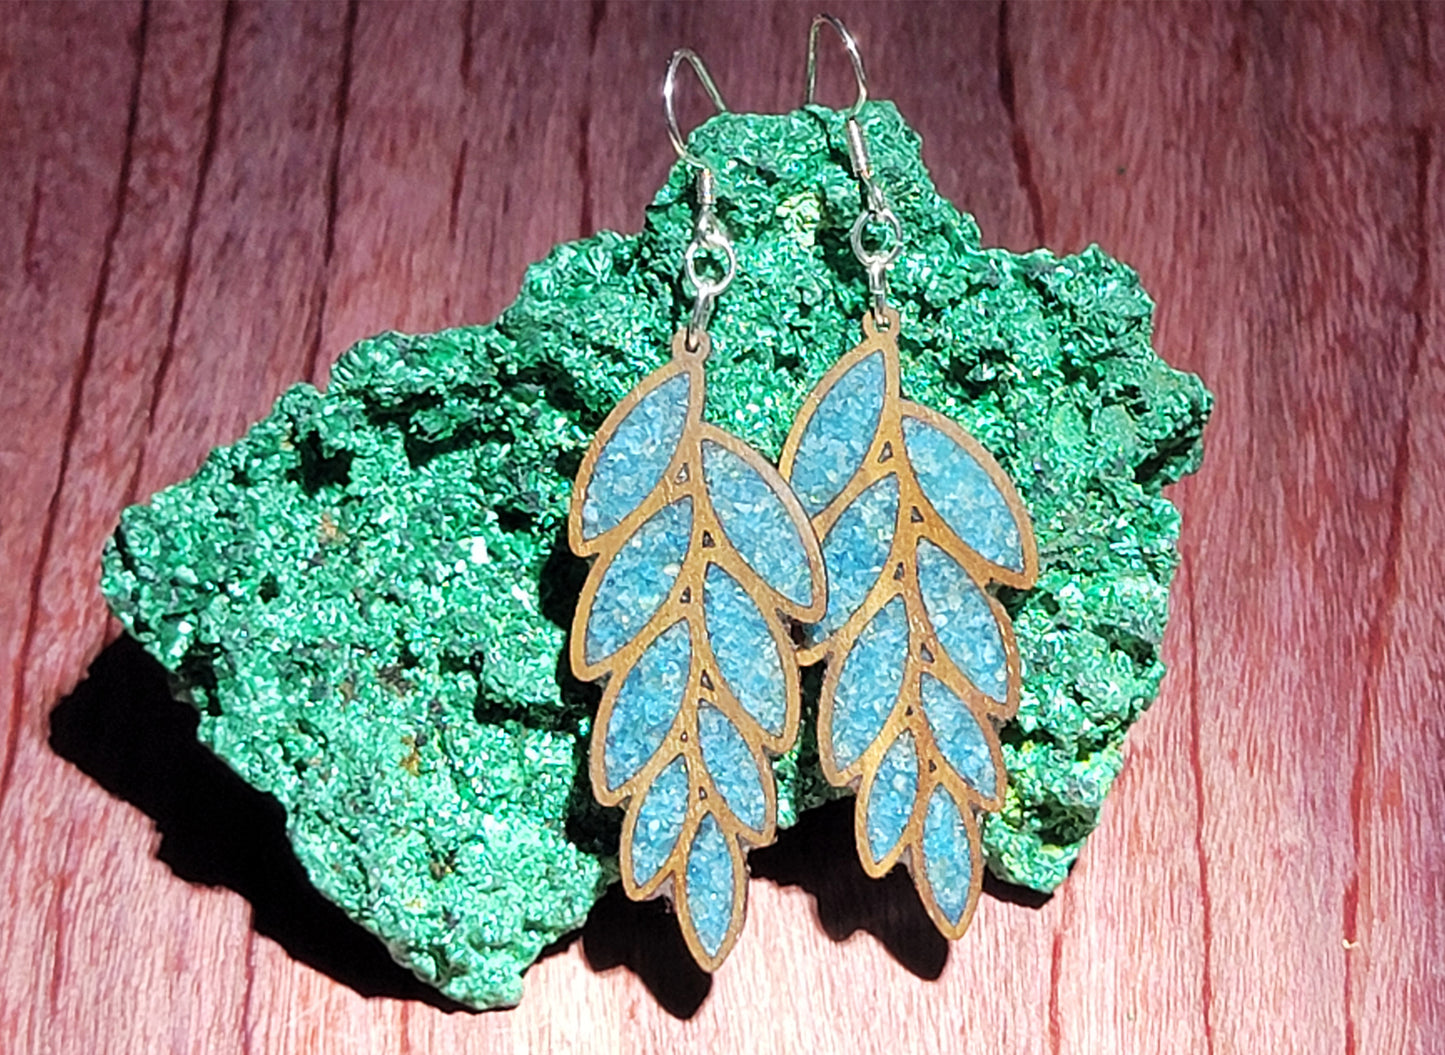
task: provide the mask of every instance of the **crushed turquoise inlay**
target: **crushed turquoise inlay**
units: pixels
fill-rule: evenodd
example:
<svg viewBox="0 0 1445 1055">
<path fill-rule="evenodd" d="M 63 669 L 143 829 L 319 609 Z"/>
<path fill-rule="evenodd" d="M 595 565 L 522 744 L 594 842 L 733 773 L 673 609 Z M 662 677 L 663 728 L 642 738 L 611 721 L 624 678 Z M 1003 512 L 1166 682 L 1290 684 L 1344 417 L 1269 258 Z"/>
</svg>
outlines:
<svg viewBox="0 0 1445 1055">
<path fill-rule="evenodd" d="M 690 670 L 691 650 L 688 623 L 681 620 L 664 631 L 649 645 L 628 675 L 614 702 L 605 738 L 604 761 L 608 789 L 615 789 L 633 777 L 656 751 L 672 726 L 681 705 Z"/>
<path fill-rule="evenodd" d="M 1001 703 L 1007 698 L 1008 675 L 1003 641 L 997 619 L 982 590 L 959 564 L 940 548 L 925 539 L 920 539 L 916 556 L 920 591 L 940 644 L 952 660 L 980 691 Z"/>
<path fill-rule="evenodd" d="M 704 440 L 702 444 L 702 460 L 708 496 L 724 532 L 747 564 L 778 593 L 800 605 L 812 604 L 811 576 L 802 537 L 780 498 L 760 475 L 738 455 L 715 443 Z"/>
<path fill-rule="evenodd" d="M 857 471 L 875 434 L 884 399 L 884 369 L 882 352 L 876 352 L 860 360 L 839 379 L 820 402 L 802 436 L 792 470 L 791 484 L 808 514 L 813 517 L 838 495 Z"/>
<path fill-rule="evenodd" d="M 721 676 L 741 706 L 771 735 L 781 735 L 786 717 L 786 681 L 777 645 L 762 614 L 741 585 L 719 565 L 709 564 L 704 578 L 704 612 L 708 638 Z"/>
<path fill-rule="evenodd" d="M 972 878 L 972 852 L 967 830 L 957 805 L 952 796 L 943 786 L 934 787 L 925 816 L 922 842 L 923 870 L 938 906 L 950 923 L 957 925 L 967 904 Z"/>
<path fill-rule="evenodd" d="M 596 663 L 618 650 L 638 633 L 665 599 L 679 572 L 688 547 L 692 521 L 691 498 L 684 498 L 661 509 L 638 528 L 619 550 L 602 577 L 587 620 L 586 654 L 589 663 Z"/>
<path fill-rule="evenodd" d="M 765 792 L 754 758 L 743 738 L 729 718 L 717 708 L 704 704 L 698 710 L 698 736 L 704 763 L 718 790 L 729 808 L 742 822 L 755 829 L 763 829 L 767 813 Z"/>
<path fill-rule="evenodd" d="M 857 609 L 884 571 L 896 529 L 899 500 L 897 475 L 890 474 L 877 481 L 857 496 L 836 520 L 823 542 L 822 550 L 828 577 L 828 608 L 821 622 L 808 628 L 809 640 L 815 643 L 835 633 Z"/>
<path fill-rule="evenodd" d="M 840 770 L 852 764 L 878 735 L 894 706 L 902 685 L 905 661 L 908 653 L 909 631 L 905 602 L 896 596 L 882 607 L 858 636 L 843 665 L 835 691 L 831 727 L 831 740 L 835 763 Z"/>
<path fill-rule="evenodd" d="M 733 861 L 726 838 L 712 814 L 708 812 L 700 823 L 690 848 L 686 874 L 686 892 L 689 912 L 699 939 L 709 956 L 716 955 L 732 920 L 734 886 Z"/>
<path fill-rule="evenodd" d="M 918 787 L 918 761 L 912 734 L 905 730 L 891 744 L 880 762 L 869 794 L 866 812 L 866 830 L 870 849 L 875 860 L 880 860 L 892 850 L 899 840 L 912 814 Z"/>
<path fill-rule="evenodd" d="M 643 398 L 622 421 L 599 453 L 583 503 L 581 515 L 584 537 L 590 539 L 615 527 L 643 501 L 657 485 L 673 455 L 685 425 L 690 395 L 690 376 L 682 371 L 656 387 Z"/>
<path fill-rule="evenodd" d="M 1023 571 L 1023 551 L 1018 523 L 1000 491 L 988 474 L 966 449 L 939 430 L 912 417 L 903 416 L 902 423 L 908 457 L 924 494 L 950 528 L 969 546 L 990 561 L 1016 571 Z"/>
<path fill-rule="evenodd" d="M 660 772 L 648 789 L 639 808 L 632 841 L 632 865 L 634 882 L 640 887 L 651 880 L 665 863 L 675 847 L 684 823 L 689 789 L 686 765 L 682 756 L 678 756 Z"/>
<path fill-rule="evenodd" d="M 921 695 L 922 705 L 937 746 L 949 764 L 971 785 L 987 798 L 993 798 L 997 790 L 996 768 L 984 731 L 974 715 L 960 698 L 939 680 L 924 672 L 922 676 Z"/>
</svg>

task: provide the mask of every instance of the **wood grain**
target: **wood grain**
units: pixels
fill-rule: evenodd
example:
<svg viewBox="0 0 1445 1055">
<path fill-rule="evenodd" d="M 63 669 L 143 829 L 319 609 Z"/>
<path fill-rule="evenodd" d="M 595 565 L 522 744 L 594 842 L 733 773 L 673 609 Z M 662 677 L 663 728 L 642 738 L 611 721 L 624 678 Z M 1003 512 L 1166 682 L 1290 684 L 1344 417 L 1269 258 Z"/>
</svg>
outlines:
<svg viewBox="0 0 1445 1055">
<path fill-rule="evenodd" d="M 121 507 L 191 473 L 211 446 L 237 438 L 293 380 L 318 380 L 350 341 L 386 328 L 425 330 L 490 318 L 511 300 L 529 260 L 599 227 L 633 230 L 670 160 L 656 99 L 659 73 L 676 45 L 703 51 L 733 109 L 778 111 L 797 104 L 809 7 L 797 4 L 481 3 L 9 3 L 0 22 L 0 313 L 4 319 L 0 475 L 0 1050 L 21 1052 L 580 1051 L 1436 1052 L 1445 1034 L 1445 722 L 1445 608 L 1445 348 L 1443 10 L 1428 4 L 1086 6 L 838 3 L 863 44 L 877 96 L 892 98 L 925 137 L 925 157 L 944 193 L 976 214 L 990 243 L 1074 251 L 1093 241 L 1136 266 L 1157 302 L 1157 346 L 1173 363 L 1201 373 L 1220 397 L 1202 472 L 1172 491 L 1185 523 L 1162 697 L 1131 735 L 1127 763 L 1099 830 L 1067 884 L 1042 906 L 985 895 L 971 933 L 951 948 L 929 939 L 903 885 L 825 869 L 811 857 L 849 834 L 828 812 L 756 864 L 748 932 L 712 983 L 668 970 L 666 919 L 610 898 L 584 934 L 532 970 L 520 1009 L 482 1015 L 450 1012 L 386 975 L 271 858 L 227 870 L 218 816 L 268 817 L 239 787 L 235 814 L 189 802 L 184 714 L 129 704 L 161 696 L 147 668 L 117 646 L 95 585 L 97 554 Z M 86 744 L 78 716 L 108 713 L 113 737 Z M 824 63 L 824 98 L 849 97 L 842 61 Z M 99 654 L 111 693 L 74 689 Z"/>
</svg>

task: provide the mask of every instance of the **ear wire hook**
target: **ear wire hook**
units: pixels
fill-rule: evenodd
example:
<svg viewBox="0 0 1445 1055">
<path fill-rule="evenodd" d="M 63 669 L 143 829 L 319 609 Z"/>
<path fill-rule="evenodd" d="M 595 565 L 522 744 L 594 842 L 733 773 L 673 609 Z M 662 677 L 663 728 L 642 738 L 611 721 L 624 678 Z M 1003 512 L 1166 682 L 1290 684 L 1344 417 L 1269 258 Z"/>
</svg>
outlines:
<svg viewBox="0 0 1445 1055">
<path fill-rule="evenodd" d="M 724 113 L 728 110 L 706 66 L 695 52 L 687 48 L 680 48 L 673 53 L 670 59 L 663 85 L 664 108 L 669 137 L 679 158 L 700 169 L 707 169 L 706 164 L 688 148 L 677 121 L 674 103 L 677 71 L 684 60 L 693 67 L 699 81 L 719 113 Z"/>
<path fill-rule="evenodd" d="M 839 18 L 829 14 L 818 14 L 812 21 L 809 32 L 806 71 L 806 88 L 804 104 L 810 106 L 815 100 L 817 43 L 819 30 L 825 24 L 831 26 L 838 34 L 849 55 L 854 73 L 858 91 L 854 104 L 844 113 L 847 118 L 854 118 L 868 99 L 867 79 L 861 55 L 855 39 Z"/>
<path fill-rule="evenodd" d="M 687 335 L 687 349 L 693 353 L 703 347 L 703 340 L 716 298 L 727 289 L 736 274 L 737 262 L 730 236 L 715 213 L 716 197 L 715 177 L 705 161 L 689 149 L 677 122 L 674 103 L 677 70 L 685 60 L 691 65 L 704 89 L 719 112 L 726 113 L 727 108 L 708 70 L 698 55 L 690 49 L 680 48 L 671 55 L 663 85 L 664 108 L 669 137 L 679 159 L 697 169 L 695 192 L 698 208 L 693 237 L 684 253 L 684 271 L 696 292 Z M 721 278 L 714 279 L 703 273 L 698 263 L 706 252 L 720 253 L 724 259 Z"/>
</svg>

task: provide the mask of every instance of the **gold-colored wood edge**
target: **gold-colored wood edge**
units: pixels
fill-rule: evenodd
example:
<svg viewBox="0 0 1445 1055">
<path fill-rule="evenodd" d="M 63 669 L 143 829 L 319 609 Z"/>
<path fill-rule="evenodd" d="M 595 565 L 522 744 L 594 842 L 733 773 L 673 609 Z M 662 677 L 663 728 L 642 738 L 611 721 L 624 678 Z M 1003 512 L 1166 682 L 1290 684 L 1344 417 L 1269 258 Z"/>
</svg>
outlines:
<svg viewBox="0 0 1445 1055">
<path fill-rule="evenodd" d="M 672 341 L 672 359 L 649 375 L 613 409 L 590 444 L 574 484 L 569 515 L 569 541 L 580 556 L 594 556 L 573 621 L 568 655 L 575 675 L 584 680 L 607 679 L 591 734 L 589 772 L 595 797 L 604 805 L 625 805 L 619 857 L 624 891 L 635 900 L 668 894 L 676 907 L 686 945 L 703 970 L 713 971 L 726 959 L 745 924 L 747 870 L 744 848 L 768 845 L 776 838 L 777 794 L 769 758 L 788 751 L 797 740 L 801 703 L 800 678 L 789 624 L 817 621 L 826 609 L 826 576 L 819 544 L 808 516 L 776 468 L 743 441 L 701 420 L 706 391 L 703 364 L 711 347 L 705 334 L 691 350 L 683 330 Z M 678 445 L 654 490 L 616 526 L 589 539 L 582 537 L 582 506 L 599 456 L 623 420 L 652 390 L 683 371 L 689 374 L 689 405 Z M 659 510 L 685 498 L 692 502 L 692 524 L 686 555 L 665 600 L 630 641 L 612 654 L 590 662 L 586 654 L 587 627 L 600 584 L 612 561 L 638 528 Z M 749 566 L 730 540 L 708 498 L 702 460 L 704 443 L 713 443 L 739 457 L 762 478 L 781 501 L 803 544 L 812 592 L 808 604 L 800 604 L 778 592 Z M 690 649 L 689 670 L 677 716 L 661 744 L 639 771 L 617 787 L 607 785 L 605 746 L 612 714 L 629 673 L 659 635 L 686 619 Z M 722 674 L 708 636 L 703 609 L 708 565 L 715 564 L 740 586 L 769 628 L 782 672 L 785 697 L 784 720 L 777 731 L 767 730 L 747 711 Z M 693 839 L 708 813 L 717 821 L 733 861 L 733 903 L 729 926 L 715 953 L 708 953 L 700 938 L 687 901 L 687 862 Z M 741 734 L 756 767 L 765 800 L 764 825 L 752 828 L 731 810 L 706 766 L 698 736 L 698 710 L 702 701 L 718 708 Z M 676 842 L 658 870 L 638 883 L 634 872 L 633 843 L 639 811 L 659 773 L 681 756 L 689 779 L 686 811 Z"/>
<path fill-rule="evenodd" d="M 799 650 L 799 663 L 828 662 L 819 701 L 818 744 L 822 771 L 832 785 L 855 788 L 854 832 L 860 860 L 869 876 L 880 877 L 903 861 L 935 926 L 949 939 L 961 937 L 971 921 L 982 885 L 982 853 L 977 811 L 1000 809 L 1008 784 L 997 727 L 1017 712 L 1022 667 L 1010 618 L 986 587 L 992 582 L 1017 588 L 1031 587 L 1038 575 L 1037 546 L 1029 515 L 1010 479 L 988 452 L 961 427 L 943 415 L 902 398 L 898 350 L 899 314 L 889 309 L 880 328 L 870 312 L 862 319 L 863 340 L 831 367 L 804 401 L 784 446 L 779 469 L 789 479 L 809 423 L 835 384 L 865 357 L 881 352 L 884 366 L 884 399 L 874 437 L 852 479 L 812 520 L 821 540 L 860 494 L 889 474 L 896 475 L 899 499 L 894 536 L 882 574 L 854 613 L 826 640 Z M 986 559 L 962 541 L 926 498 L 908 459 L 902 424 L 906 416 L 939 430 L 973 456 L 998 489 L 1019 527 L 1022 569 L 1011 568 Z M 858 636 L 884 606 L 899 596 L 904 600 L 909 629 L 909 644 L 899 696 L 878 734 L 858 759 L 839 767 L 832 748 L 832 722 L 838 684 Z M 983 594 L 997 622 L 1005 651 L 1007 698 L 997 701 L 978 689 L 941 646 L 924 604 L 917 571 L 917 548 L 926 539 L 959 564 Z M 922 851 L 924 821 L 933 789 L 941 784 L 952 797 L 966 828 L 971 862 L 969 895 L 957 922 L 950 921 L 939 906 L 926 873 Z M 938 747 L 921 705 L 921 679 L 925 673 L 935 677 L 967 706 L 985 733 L 995 770 L 995 795 L 985 796 L 952 768 Z M 898 736 L 905 732 L 912 736 L 918 764 L 918 782 L 911 815 L 896 843 L 880 859 L 874 859 L 867 835 L 867 813 L 878 766 Z"/>
</svg>

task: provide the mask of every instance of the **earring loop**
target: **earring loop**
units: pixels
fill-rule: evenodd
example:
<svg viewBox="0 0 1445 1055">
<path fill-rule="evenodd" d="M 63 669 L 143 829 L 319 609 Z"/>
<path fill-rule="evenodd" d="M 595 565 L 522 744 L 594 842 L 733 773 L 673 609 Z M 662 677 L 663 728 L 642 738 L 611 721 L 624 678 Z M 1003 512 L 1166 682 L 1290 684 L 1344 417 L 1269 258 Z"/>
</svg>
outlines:
<svg viewBox="0 0 1445 1055">
<path fill-rule="evenodd" d="M 849 55 L 857 85 L 858 93 L 854 103 L 845 113 L 845 117 L 854 118 L 868 99 L 867 79 L 860 52 L 854 37 L 837 17 L 827 14 L 818 14 L 812 21 L 809 32 L 806 71 L 806 88 L 804 105 L 811 105 L 814 101 L 816 78 L 816 56 L 818 32 L 823 25 L 829 25 L 836 31 Z"/>
<path fill-rule="evenodd" d="M 875 324 L 880 330 L 888 328 L 887 295 L 887 273 L 902 251 L 902 224 L 888 204 L 882 188 L 875 180 L 863 130 L 856 116 L 868 99 L 866 74 L 856 40 L 837 16 L 819 14 L 811 22 L 808 42 L 805 105 L 812 104 L 815 95 L 817 38 L 819 29 L 826 24 L 837 32 L 851 59 L 859 93 L 852 107 L 843 113 L 852 169 L 865 191 L 865 205 L 851 229 L 850 242 L 855 255 L 867 272 Z M 863 240 L 870 224 L 881 224 L 889 230 L 890 236 L 884 245 L 871 250 Z"/>
<path fill-rule="evenodd" d="M 703 160 L 688 148 L 677 121 L 674 103 L 677 71 L 684 61 L 689 63 L 719 113 L 727 113 L 727 108 L 706 66 L 695 52 L 687 48 L 679 48 L 671 55 L 663 85 L 664 110 L 669 137 L 680 160 L 697 169 L 695 188 L 698 208 L 693 237 L 684 254 L 684 273 L 695 289 L 695 301 L 687 329 L 686 348 L 693 353 L 703 346 L 702 338 L 706 331 L 715 301 L 728 287 L 736 274 L 737 261 L 730 237 L 715 212 L 716 186 L 713 172 Z M 709 278 L 699 265 L 706 253 L 720 253 L 723 258 L 722 275 L 716 279 Z"/>
<path fill-rule="evenodd" d="M 680 48 L 672 53 L 663 85 L 664 108 L 669 137 L 679 158 L 700 169 L 707 169 L 705 162 L 688 148 L 679 127 L 674 106 L 675 85 L 677 70 L 683 61 L 687 61 L 693 68 L 702 86 L 719 113 L 729 112 L 714 81 L 702 60 L 695 52 L 687 48 Z"/>
</svg>

